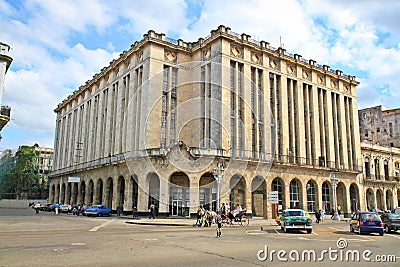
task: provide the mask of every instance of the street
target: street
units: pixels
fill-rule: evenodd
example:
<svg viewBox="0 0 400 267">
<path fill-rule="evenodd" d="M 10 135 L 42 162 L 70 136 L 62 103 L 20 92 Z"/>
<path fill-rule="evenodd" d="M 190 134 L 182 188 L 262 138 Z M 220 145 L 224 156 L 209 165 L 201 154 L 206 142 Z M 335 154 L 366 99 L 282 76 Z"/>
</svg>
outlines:
<svg viewBox="0 0 400 267">
<path fill-rule="evenodd" d="M 57 216 L 53 213 L 43 212 L 36 214 L 31 210 L 4 210 L 0 211 L 0 266 L 197 266 L 248 266 L 285 265 L 302 266 L 306 264 L 312 266 L 341 266 L 349 264 L 359 266 L 371 265 L 382 266 L 398 266 L 400 255 L 398 248 L 400 241 L 400 233 L 386 234 L 382 237 L 378 235 L 359 235 L 350 233 L 347 222 L 333 222 L 316 225 L 312 234 L 300 233 L 283 233 L 278 226 L 268 225 L 262 227 L 251 224 L 247 227 L 222 227 L 222 238 L 215 238 L 215 228 L 184 226 L 138 225 L 125 223 L 130 219 L 113 217 L 89 218 L 63 214 Z M 315 250 L 316 258 L 310 261 L 300 259 L 304 250 Z M 361 252 L 359 261 L 351 259 L 346 263 L 346 255 L 349 250 Z M 328 253 L 320 253 L 324 250 L 339 250 L 337 259 Z M 368 249 L 372 253 L 363 259 L 363 253 Z M 345 246 L 339 248 L 339 238 L 344 238 L 340 246 L 345 242 Z M 279 250 L 287 251 L 286 255 L 281 254 L 278 259 Z M 379 259 L 392 262 L 375 262 L 377 255 Z M 292 250 L 298 251 L 300 256 L 296 261 L 296 254 Z M 272 249 L 276 251 L 270 258 Z M 397 256 L 394 260 L 389 255 Z"/>
</svg>

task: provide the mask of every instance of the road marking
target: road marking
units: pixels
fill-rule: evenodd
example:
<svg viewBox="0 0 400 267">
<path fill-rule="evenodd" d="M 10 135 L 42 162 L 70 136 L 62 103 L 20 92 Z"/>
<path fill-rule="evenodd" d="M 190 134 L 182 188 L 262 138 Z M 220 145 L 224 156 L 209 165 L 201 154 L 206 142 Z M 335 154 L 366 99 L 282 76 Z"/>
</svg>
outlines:
<svg viewBox="0 0 400 267">
<path fill-rule="evenodd" d="M 72 246 L 84 246 L 87 244 L 83 243 L 71 243 Z"/>
<path fill-rule="evenodd" d="M 280 235 L 281 234 L 278 230 L 274 229 L 276 233 Z"/>
<path fill-rule="evenodd" d="M 328 227 L 330 228 L 337 231 L 342 231 L 342 230 L 332 227 Z"/>
<path fill-rule="evenodd" d="M 92 232 L 95 232 L 99 230 L 101 228 L 117 220 L 118 219 L 112 219 L 114 220 L 110 220 L 98 226 L 94 227 L 88 231 Z"/>
<path fill-rule="evenodd" d="M 387 234 L 387 235 L 400 239 L 400 236 L 393 235 L 391 234 Z"/>
<path fill-rule="evenodd" d="M 320 235 L 316 233 L 317 232 L 312 232 L 312 234 L 316 235 Z"/>
<path fill-rule="evenodd" d="M 144 239 L 147 241 L 157 241 L 159 239 Z"/>
</svg>

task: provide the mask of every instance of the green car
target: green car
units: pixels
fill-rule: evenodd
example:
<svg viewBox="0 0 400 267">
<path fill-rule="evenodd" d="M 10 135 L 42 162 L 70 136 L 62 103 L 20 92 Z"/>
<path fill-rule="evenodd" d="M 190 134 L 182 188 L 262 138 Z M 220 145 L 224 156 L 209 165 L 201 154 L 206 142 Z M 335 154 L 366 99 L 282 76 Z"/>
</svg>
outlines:
<svg viewBox="0 0 400 267">
<path fill-rule="evenodd" d="M 280 224 L 281 228 L 285 233 L 291 230 L 306 230 L 308 234 L 312 234 L 312 220 L 308 217 L 306 212 L 304 210 L 300 209 L 286 209 L 288 210 L 284 210 L 280 218 Z"/>
</svg>

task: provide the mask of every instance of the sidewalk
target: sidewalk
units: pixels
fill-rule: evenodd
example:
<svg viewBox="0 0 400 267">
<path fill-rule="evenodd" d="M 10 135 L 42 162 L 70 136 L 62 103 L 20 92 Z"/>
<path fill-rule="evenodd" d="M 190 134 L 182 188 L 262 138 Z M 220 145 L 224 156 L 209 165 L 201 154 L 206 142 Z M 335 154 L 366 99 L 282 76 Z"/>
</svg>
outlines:
<svg viewBox="0 0 400 267">
<path fill-rule="evenodd" d="M 176 226 L 195 227 L 196 219 L 182 218 L 171 218 L 149 219 L 144 217 L 137 219 L 133 219 L 127 216 L 120 216 L 121 219 L 126 219 L 125 223 L 130 224 L 142 225 L 171 226 Z M 252 218 L 250 221 L 249 226 L 278 226 L 275 220 L 271 219 L 256 218 Z M 342 219 L 341 217 L 341 221 L 334 221 L 329 218 L 325 219 L 325 224 L 346 223 L 350 222 L 348 218 Z M 315 225 L 315 218 L 313 222 Z"/>
</svg>

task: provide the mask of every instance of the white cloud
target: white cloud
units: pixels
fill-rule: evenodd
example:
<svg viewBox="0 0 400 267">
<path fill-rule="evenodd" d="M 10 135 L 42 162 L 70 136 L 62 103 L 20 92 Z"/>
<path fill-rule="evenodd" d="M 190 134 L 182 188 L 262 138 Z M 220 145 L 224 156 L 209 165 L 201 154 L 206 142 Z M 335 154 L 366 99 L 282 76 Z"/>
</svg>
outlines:
<svg viewBox="0 0 400 267">
<path fill-rule="evenodd" d="M 234 32 L 251 34 L 253 38 L 269 42 L 273 47 L 278 47 L 281 39 L 288 52 L 301 54 L 304 58 L 317 60 L 319 64 L 328 64 L 334 69 L 341 68 L 345 74 L 355 75 L 362 74 L 358 91 L 360 107 L 370 106 L 373 101 L 379 102 L 381 98 L 383 105 L 396 108 L 400 102 L 400 96 L 397 92 L 400 87 L 400 80 L 396 77 L 400 70 L 400 37 L 398 33 L 400 1 L 386 0 L 385 4 L 372 0 L 357 1 L 353 0 L 286 0 L 280 1 L 264 0 L 233 0 L 229 1 L 215 0 L 203 0 L 200 5 L 190 5 L 202 7 L 200 16 L 195 19 L 185 16 L 189 13 L 184 0 L 159 1 L 155 0 L 120 1 L 94 0 L 55 1 L 51 0 L 35 0 L 23 1 L 14 7 L 3 0 L 0 0 L 0 41 L 11 44 L 14 61 L 6 77 L 4 103 L 12 107 L 13 122 L 9 127 L 32 133 L 42 133 L 50 136 L 54 134 L 55 115 L 52 111 L 58 103 L 121 53 L 115 50 L 121 38 L 131 39 L 131 44 L 150 29 L 190 41 L 195 41 L 200 37 L 204 37 L 221 24 L 231 27 Z M 96 40 L 91 40 L 92 36 L 99 37 L 111 37 L 101 45 L 96 45 Z M 378 90 L 385 86 L 386 95 L 382 95 Z M 26 144 L 34 139 L 24 138 Z M 41 140 L 49 139 L 36 134 Z M 0 146 L 5 146 L 3 140 Z"/>
</svg>

